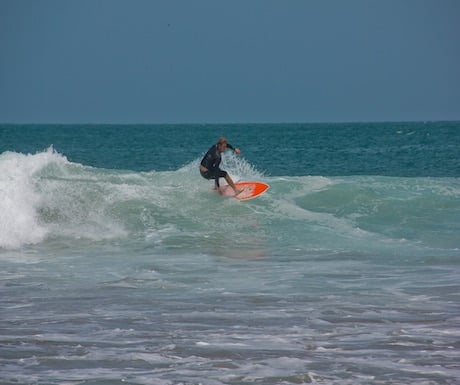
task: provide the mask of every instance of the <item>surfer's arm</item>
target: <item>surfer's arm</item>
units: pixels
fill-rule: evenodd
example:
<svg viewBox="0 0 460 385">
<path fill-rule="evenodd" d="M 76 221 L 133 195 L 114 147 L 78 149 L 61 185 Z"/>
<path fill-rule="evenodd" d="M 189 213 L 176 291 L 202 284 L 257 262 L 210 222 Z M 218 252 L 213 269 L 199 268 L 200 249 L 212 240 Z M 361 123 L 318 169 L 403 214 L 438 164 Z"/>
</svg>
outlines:
<svg viewBox="0 0 460 385">
<path fill-rule="evenodd" d="M 240 154 L 240 150 L 239 149 L 232 146 L 231 144 L 227 143 L 227 148 L 231 149 L 232 150 L 237 154 Z"/>
</svg>

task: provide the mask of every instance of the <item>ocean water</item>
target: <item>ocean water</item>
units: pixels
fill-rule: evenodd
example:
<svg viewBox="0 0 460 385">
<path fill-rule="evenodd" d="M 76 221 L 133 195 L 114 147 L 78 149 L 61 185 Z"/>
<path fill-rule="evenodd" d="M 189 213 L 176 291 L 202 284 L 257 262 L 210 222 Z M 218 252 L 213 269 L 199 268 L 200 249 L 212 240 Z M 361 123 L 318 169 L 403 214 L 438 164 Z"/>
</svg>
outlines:
<svg viewBox="0 0 460 385">
<path fill-rule="evenodd" d="M 104 125 L 0 125 L 0 384 L 7 384 L 328 384 L 459 384 L 460 375 L 460 123 L 453 122 L 410 123 L 108 126 Z M 221 197 L 211 191 L 212 183 L 200 177 L 197 167 L 204 153 L 222 135 L 242 150 L 241 156 L 225 153 L 222 166 L 237 180 L 261 180 L 272 185 L 265 195 L 247 202 Z"/>
</svg>

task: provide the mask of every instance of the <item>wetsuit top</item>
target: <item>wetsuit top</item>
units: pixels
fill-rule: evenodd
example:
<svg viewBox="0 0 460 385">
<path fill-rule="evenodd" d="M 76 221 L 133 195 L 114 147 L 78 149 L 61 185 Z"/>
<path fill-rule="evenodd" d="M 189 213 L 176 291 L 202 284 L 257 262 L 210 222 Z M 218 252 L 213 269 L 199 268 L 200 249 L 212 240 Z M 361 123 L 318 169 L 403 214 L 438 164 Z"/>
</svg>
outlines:
<svg viewBox="0 0 460 385">
<path fill-rule="evenodd" d="M 217 171 L 221 162 L 221 154 L 218 149 L 216 144 L 215 143 L 208 151 L 203 158 L 201 162 L 201 165 L 206 168 L 211 172 Z M 234 148 L 231 144 L 227 143 L 227 148 L 234 150 Z"/>
</svg>

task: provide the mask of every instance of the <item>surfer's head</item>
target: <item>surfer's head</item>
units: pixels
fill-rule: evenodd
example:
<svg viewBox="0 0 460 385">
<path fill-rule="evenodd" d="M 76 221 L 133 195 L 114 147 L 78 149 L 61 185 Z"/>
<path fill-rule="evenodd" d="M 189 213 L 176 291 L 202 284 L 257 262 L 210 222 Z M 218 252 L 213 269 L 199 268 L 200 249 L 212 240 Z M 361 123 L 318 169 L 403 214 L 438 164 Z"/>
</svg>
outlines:
<svg viewBox="0 0 460 385">
<path fill-rule="evenodd" d="M 217 147 L 220 152 L 224 152 L 226 150 L 227 146 L 227 141 L 225 137 L 220 137 L 217 143 Z"/>
</svg>

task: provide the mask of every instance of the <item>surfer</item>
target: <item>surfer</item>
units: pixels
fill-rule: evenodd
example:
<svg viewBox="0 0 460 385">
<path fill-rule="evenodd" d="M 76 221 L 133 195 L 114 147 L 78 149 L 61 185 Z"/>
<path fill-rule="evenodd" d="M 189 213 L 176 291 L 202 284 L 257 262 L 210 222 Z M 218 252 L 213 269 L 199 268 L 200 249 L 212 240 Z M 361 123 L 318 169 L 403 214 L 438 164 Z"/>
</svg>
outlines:
<svg viewBox="0 0 460 385">
<path fill-rule="evenodd" d="M 207 179 L 215 179 L 215 188 L 218 192 L 220 186 L 219 182 L 219 178 L 225 178 L 226 182 L 234 189 L 236 196 L 243 190 L 238 190 L 235 185 L 229 174 L 225 171 L 220 169 L 219 166 L 221 162 L 221 154 L 225 152 L 227 148 L 233 150 L 236 154 L 240 154 L 240 150 L 234 147 L 228 143 L 225 137 L 221 137 L 216 144 L 212 146 L 204 156 L 201 162 L 199 167 L 201 176 Z"/>
</svg>

